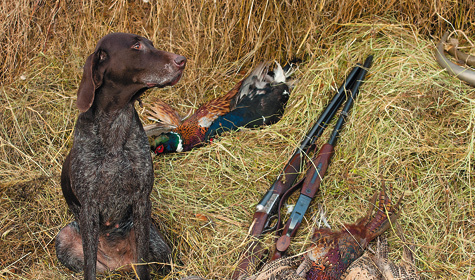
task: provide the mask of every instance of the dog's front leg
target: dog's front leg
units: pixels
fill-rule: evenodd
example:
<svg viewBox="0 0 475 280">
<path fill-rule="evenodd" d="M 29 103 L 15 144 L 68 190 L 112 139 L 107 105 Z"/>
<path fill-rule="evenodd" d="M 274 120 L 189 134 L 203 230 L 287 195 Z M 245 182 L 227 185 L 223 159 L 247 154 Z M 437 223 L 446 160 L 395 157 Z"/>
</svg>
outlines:
<svg viewBox="0 0 475 280">
<path fill-rule="evenodd" d="M 84 279 L 89 280 L 95 279 L 96 273 L 96 266 L 98 245 L 99 227 L 99 213 L 97 203 L 97 201 L 91 201 L 88 203 L 84 203 L 81 210 L 80 217 L 80 228 L 82 239 L 83 244 L 84 262 Z"/>
<path fill-rule="evenodd" d="M 148 195 L 146 199 L 138 199 L 138 201 L 134 201 L 133 208 L 133 219 L 136 242 L 137 254 L 137 261 L 139 264 L 137 268 L 137 274 L 140 280 L 146 280 L 150 279 L 150 275 L 148 265 L 139 263 L 149 262 L 149 256 L 151 213 L 151 205 Z"/>
</svg>

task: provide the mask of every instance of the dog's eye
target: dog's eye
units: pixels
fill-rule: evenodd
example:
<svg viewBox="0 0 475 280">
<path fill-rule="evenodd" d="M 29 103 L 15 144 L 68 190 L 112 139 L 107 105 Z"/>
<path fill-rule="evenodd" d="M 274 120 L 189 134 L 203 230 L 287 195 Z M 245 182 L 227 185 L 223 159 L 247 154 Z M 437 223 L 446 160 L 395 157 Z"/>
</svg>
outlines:
<svg viewBox="0 0 475 280">
<path fill-rule="evenodd" d="M 142 48 L 142 44 L 139 42 L 135 43 L 132 47 L 132 49 L 141 50 Z"/>
</svg>

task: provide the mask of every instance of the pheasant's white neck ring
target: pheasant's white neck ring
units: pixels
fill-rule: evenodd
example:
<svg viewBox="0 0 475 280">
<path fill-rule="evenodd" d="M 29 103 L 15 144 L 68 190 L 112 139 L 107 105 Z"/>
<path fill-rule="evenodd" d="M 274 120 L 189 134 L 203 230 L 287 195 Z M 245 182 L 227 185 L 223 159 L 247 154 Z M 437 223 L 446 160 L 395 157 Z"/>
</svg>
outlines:
<svg viewBox="0 0 475 280">
<path fill-rule="evenodd" d="M 178 141 L 177 145 L 176 152 L 182 152 L 183 150 L 183 144 L 182 144 L 183 142 L 180 134 L 173 132 L 169 132 L 173 134 L 174 134 L 178 137 Z"/>
</svg>

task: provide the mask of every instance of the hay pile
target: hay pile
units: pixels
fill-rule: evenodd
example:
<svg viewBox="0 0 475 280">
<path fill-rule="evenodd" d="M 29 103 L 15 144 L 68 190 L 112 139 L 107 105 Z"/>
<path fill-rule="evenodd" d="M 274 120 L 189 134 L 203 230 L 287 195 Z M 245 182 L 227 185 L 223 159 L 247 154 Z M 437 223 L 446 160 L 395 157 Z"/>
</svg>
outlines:
<svg viewBox="0 0 475 280">
<path fill-rule="evenodd" d="M 61 164 L 72 142 L 72 130 L 78 112 L 74 103 L 84 61 L 100 37 L 112 31 L 125 31 L 141 34 L 153 40 L 157 48 L 185 55 L 189 60 L 183 79 L 173 88 L 148 91 L 143 102 L 151 96 L 159 96 L 183 113 L 216 96 L 222 95 L 254 65 L 265 58 L 283 61 L 295 57 L 305 58 L 296 75 L 300 80 L 292 93 L 284 118 L 275 125 L 257 130 L 245 130 L 225 135 L 213 144 L 188 153 L 155 157 L 155 188 L 152 194 L 153 214 L 174 248 L 172 271 L 164 279 L 175 279 L 190 273 L 220 280 L 229 276 L 245 243 L 255 204 L 276 177 L 293 151 L 352 66 L 372 53 L 375 60 L 343 132 L 322 187 L 290 249 L 296 254 L 308 247 L 319 203 L 324 205 L 330 224 L 336 228 L 363 215 L 368 205 L 366 201 L 380 187 L 382 180 L 393 187 L 393 197 L 405 196 L 399 222 L 405 237 L 405 242 L 390 229 L 389 242 L 395 259 L 399 258 L 406 243 L 415 245 L 416 264 L 422 276 L 431 279 L 475 278 L 475 214 L 474 203 L 475 90 L 451 77 L 438 67 L 433 56 L 435 42 L 450 23 L 456 28 L 465 30 L 473 41 L 474 4 L 470 1 L 416 1 L 401 4 L 396 1 L 371 1 L 365 6 L 353 1 L 295 1 L 203 2 L 189 1 L 111 1 L 107 3 L 91 1 L 7 1 L 1 2 L 0 109 L 0 249 L 0 277 L 11 279 L 81 279 L 81 274 L 74 274 L 58 264 L 54 250 L 54 236 L 72 218 L 62 197 L 59 182 Z M 115 272 L 109 275 L 111 279 L 128 278 Z M 328 131 L 320 139 L 320 145 L 328 138 Z M 267 244 L 271 247 L 273 238 L 269 236 Z"/>
</svg>

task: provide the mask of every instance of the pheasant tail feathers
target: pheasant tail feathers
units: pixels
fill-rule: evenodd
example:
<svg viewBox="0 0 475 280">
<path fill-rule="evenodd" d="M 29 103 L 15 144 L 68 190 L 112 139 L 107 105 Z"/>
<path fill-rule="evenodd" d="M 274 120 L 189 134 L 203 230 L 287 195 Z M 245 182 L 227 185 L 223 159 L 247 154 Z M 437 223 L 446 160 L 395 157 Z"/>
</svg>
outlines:
<svg viewBox="0 0 475 280">
<path fill-rule="evenodd" d="M 159 99 L 154 100 L 154 101 L 147 104 L 145 114 L 146 112 L 147 119 L 154 121 L 156 123 L 144 126 L 147 136 L 158 135 L 161 133 L 170 131 L 175 128 L 179 126 L 182 122 L 181 118 L 177 112 L 167 104 Z"/>
<path fill-rule="evenodd" d="M 394 206 L 387 194 L 384 184 L 378 198 L 376 194 L 372 200 L 370 209 L 368 214 L 367 219 L 369 219 L 376 202 L 376 199 L 378 199 L 378 209 L 374 217 L 368 222 L 366 227 L 368 235 L 368 242 L 380 235 L 389 228 L 392 223 L 394 223 L 397 217 L 396 211 L 400 203 L 402 196 Z"/>
</svg>

